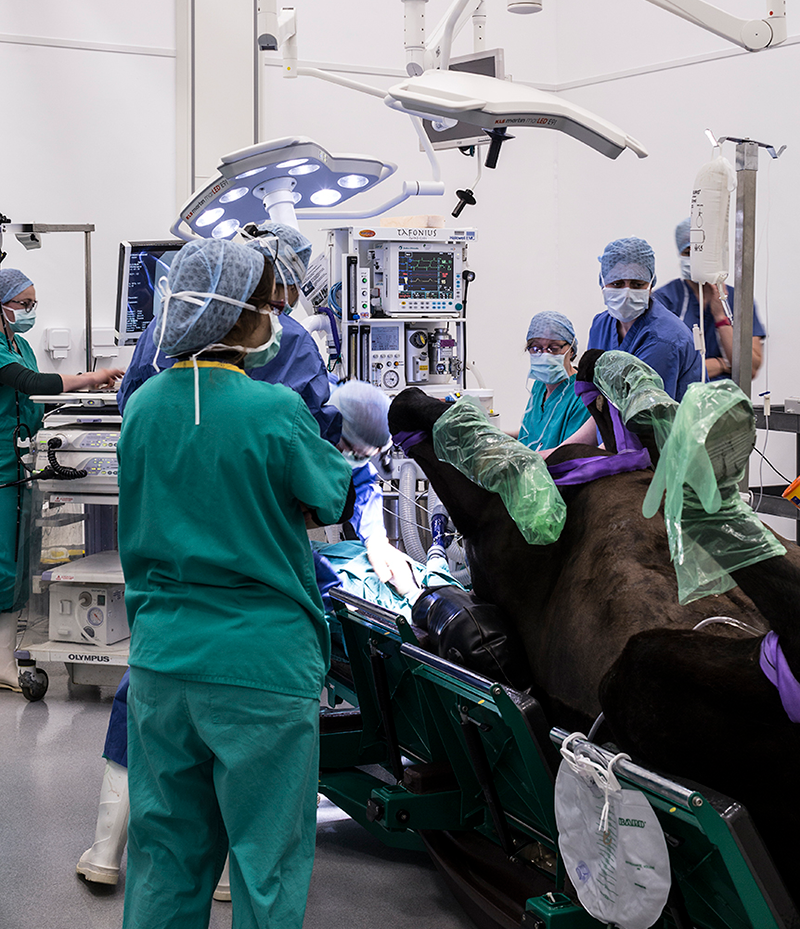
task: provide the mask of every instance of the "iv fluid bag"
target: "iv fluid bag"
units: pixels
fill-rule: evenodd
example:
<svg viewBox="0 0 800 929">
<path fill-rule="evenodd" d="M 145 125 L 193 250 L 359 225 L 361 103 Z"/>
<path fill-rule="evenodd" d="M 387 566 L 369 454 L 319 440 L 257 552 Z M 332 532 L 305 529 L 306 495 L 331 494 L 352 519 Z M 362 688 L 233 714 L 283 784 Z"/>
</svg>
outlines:
<svg viewBox="0 0 800 929">
<path fill-rule="evenodd" d="M 690 241 L 691 279 L 697 283 L 720 284 L 727 278 L 729 263 L 729 230 L 728 225 L 731 192 L 736 188 L 736 173 L 727 158 L 718 156 L 703 166 L 698 172 L 692 193 Z"/>
</svg>

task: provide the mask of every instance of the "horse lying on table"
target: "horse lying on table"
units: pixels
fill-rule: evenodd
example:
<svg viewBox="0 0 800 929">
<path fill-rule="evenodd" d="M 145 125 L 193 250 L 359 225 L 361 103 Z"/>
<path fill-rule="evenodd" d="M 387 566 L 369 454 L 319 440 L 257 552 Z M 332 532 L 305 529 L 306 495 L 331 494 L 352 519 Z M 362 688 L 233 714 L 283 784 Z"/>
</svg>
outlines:
<svg viewBox="0 0 800 929">
<path fill-rule="evenodd" d="M 734 572 L 737 588 L 681 606 L 662 514 L 645 520 L 641 508 L 653 471 L 639 470 L 608 476 L 586 484 L 561 488 L 568 512 L 560 538 L 548 545 L 528 545 L 498 495 L 488 492 L 436 457 L 430 432 L 449 406 L 411 387 L 394 399 L 388 416 L 392 434 L 415 433 L 405 452 L 421 466 L 464 539 L 476 597 L 499 606 L 522 639 L 532 673 L 532 691 L 541 701 L 552 724 L 585 731 L 602 708 L 616 744 L 644 764 L 704 783 L 744 803 L 755 821 L 796 904 L 800 904 L 797 881 L 800 865 L 800 811 L 795 799 L 800 761 L 800 727 L 789 719 L 777 690 L 758 666 L 761 639 L 718 625 L 692 632 L 695 624 L 711 616 L 726 616 L 777 634 L 790 669 L 800 679 L 800 553 L 793 543 L 785 542 L 787 553 Z M 612 455 L 616 447 L 609 409 L 602 397 L 588 405 L 609 452 L 586 446 L 562 446 L 551 454 L 548 465 L 583 457 Z M 591 381 L 595 357 L 587 354 L 577 377 Z"/>
</svg>

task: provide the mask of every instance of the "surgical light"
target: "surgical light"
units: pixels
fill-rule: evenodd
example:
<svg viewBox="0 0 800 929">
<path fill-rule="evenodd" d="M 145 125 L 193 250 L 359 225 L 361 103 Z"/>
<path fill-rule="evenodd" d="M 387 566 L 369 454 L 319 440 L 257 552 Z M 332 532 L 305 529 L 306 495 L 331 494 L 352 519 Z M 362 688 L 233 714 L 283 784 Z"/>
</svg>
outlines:
<svg viewBox="0 0 800 929">
<path fill-rule="evenodd" d="M 235 219 L 227 219 L 215 226 L 211 233 L 212 237 L 219 238 L 225 238 L 236 233 L 240 226 L 239 220 Z"/>
<path fill-rule="evenodd" d="M 329 189 L 321 189 L 310 195 L 311 202 L 319 206 L 330 206 L 338 202 L 342 198 L 342 194 L 340 192 Z"/>
<path fill-rule="evenodd" d="M 340 178 L 337 183 L 341 187 L 347 189 L 359 189 L 365 186 L 369 183 L 369 179 L 361 175 L 357 175 L 353 174 Z"/>
<path fill-rule="evenodd" d="M 220 208 L 209 209 L 202 213 L 197 220 L 197 226 L 204 227 L 212 225 L 224 215 L 224 209 L 220 207 Z"/>
<path fill-rule="evenodd" d="M 319 170 L 321 166 L 316 164 L 305 164 L 291 168 L 288 171 L 289 175 L 294 176 L 302 176 L 313 173 Z"/>
<path fill-rule="evenodd" d="M 225 204 L 233 202 L 248 194 L 251 189 L 248 187 L 239 187 L 225 193 L 220 197 L 219 202 Z"/>
<path fill-rule="evenodd" d="M 247 223 L 269 219 L 294 225 L 303 215 L 303 209 L 295 216 L 295 205 L 301 202 L 310 213 L 316 207 L 329 207 L 369 190 L 395 172 L 396 165 L 369 156 L 331 153 L 309 138 L 297 136 L 264 142 L 224 156 L 214 177 L 202 188 L 195 192 L 182 208 L 172 230 L 176 236 L 186 239 L 211 235 L 220 238 L 229 238 Z"/>
</svg>

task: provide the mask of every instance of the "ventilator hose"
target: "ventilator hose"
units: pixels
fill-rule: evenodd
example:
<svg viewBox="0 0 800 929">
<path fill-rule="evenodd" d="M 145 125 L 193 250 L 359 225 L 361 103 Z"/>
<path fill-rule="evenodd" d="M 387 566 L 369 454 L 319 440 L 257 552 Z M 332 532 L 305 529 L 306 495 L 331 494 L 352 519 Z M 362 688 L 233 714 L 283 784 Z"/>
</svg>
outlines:
<svg viewBox="0 0 800 929">
<path fill-rule="evenodd" d="M 422 564 L 426 563 L 427 553 L 420 539 L 419 530 L 417 522 L 416 495 L 417 470 L 414 462 L 409 460 L 403 462 L 400 467 L 399 498 L 400 530 L 405 552 L 416 561 Z"/>
</svg>

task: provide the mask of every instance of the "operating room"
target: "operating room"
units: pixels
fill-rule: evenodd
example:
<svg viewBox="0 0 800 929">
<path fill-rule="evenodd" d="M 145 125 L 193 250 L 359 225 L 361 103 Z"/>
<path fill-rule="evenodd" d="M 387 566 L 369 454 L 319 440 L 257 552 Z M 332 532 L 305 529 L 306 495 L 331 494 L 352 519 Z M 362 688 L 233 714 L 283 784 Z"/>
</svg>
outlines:
<svg viewBox="0 0 800 929">
<path fill-rule="evenodd" d="M 296 219 L 316 258 L 332 247 L 328 228 L 369 228 L 379 241 L 386 230 L 468 230 L 468 301 L 463 320 L 450 323 L 463 361 L 457 372 L 462 391 L 480 392 L 494 428 L 516 431 L 531 397 L 526 332 L 532 315 L 551 310 L 570 319 L 580 355 L 588 345 L 592 319 L 604 309 L 599 260 L 609 242 L 630 237 L 645 239 L 655 256 L 655 289 L 681 276 L 674 229 L 690 215 L 698 171 L 720 155 L 738 170 L 742 144 L 755 140 L 755 175 L 746 217 L 755 233 L 744 243 L 736 190 L 731 192 L 727 232 L 730 286 L 738 273 L 749 277 L 763 330 L 761 363 L 741 387 L 760 413 L 748 469 L 749 497 L 768 527 L 793 543 L 800 531 L 789 509 L 755 505 L 761 488 L 786 487 L 800 471 L 800 446 L 794 428 L 763 429 L 771 407 L 800 413 L 795 339 L 799 340 L 793 267 L 800 250 L 800 173 L 792 168 L 800 146 L 795 90 L 800 79 L 800 32 L 794 0 L 786 0 L 785 39 L 755 52 L 645 0 L 545 0 L 525 3 L 485 0 L 452 41 L 452 57 L 500 49 L 504 79 L 592 113 L 631 141 L 612 157 L 567 132 L 512 124 L 486 167 L 487 144 L 424 151 L 413 118 L 382 95 L 420 71 L 407 70 L 408 21 L 423 12 L 428 35 L 453 5 L 447 0 L 292 0 L 293 19 L 272 0 L 137 0 L 78 0 L 0 1 L 0 59 L 5 74 L 1 268 L 17 268 L 36 285 L 36 327 L 25 335 L 42 373 L 127 368 L 132 349 L 117 342 L 120 244 L 210 234 L 179 223 L 194 194 L 213 186 L 225 156 L 274 140 L 309 139 L 332 161 L 344 153 L 392 166 L 384 179 L 327 211 L 297 209 Z M 115 887 L 76 877 L 75 862 L 92 841 L 103 769 L 103 743 L 116 685 L 74 683 L 61 662 L 40 661 L 51 682 L 42 700 L 0 688 L 0 774 L 4 811 L 0 819 L 0 927 L 122 926 L 126 859 Z M 316 853 L 304 926 L 500 926 L 452 893 L 454 882 L 412 843 L 384 843 L 340 810 L 321 790 Z M 764 0 L 717 0 L 710 5 L 744 21 L 772 15 Z M 231 903 L 214 900 L 209 927 L 231 925 Z M 258 43 L 266 28 L 276 28 L 282 15 L 283 48 Z M 655 925 L 717 926 L 712 920 L 681 923 L 673 916 Z M 251 197 L 254 224 L 269 218 L 259 200 Z M 17 223 L 53 228 L 15 236 Z M 313 307 L 308 303 L 293 314 L 302 323 Z M 400 195 L 418 186 L 437 195 Z M 518 925 L 571 925 L 544 919 Z"/>
</svg>

